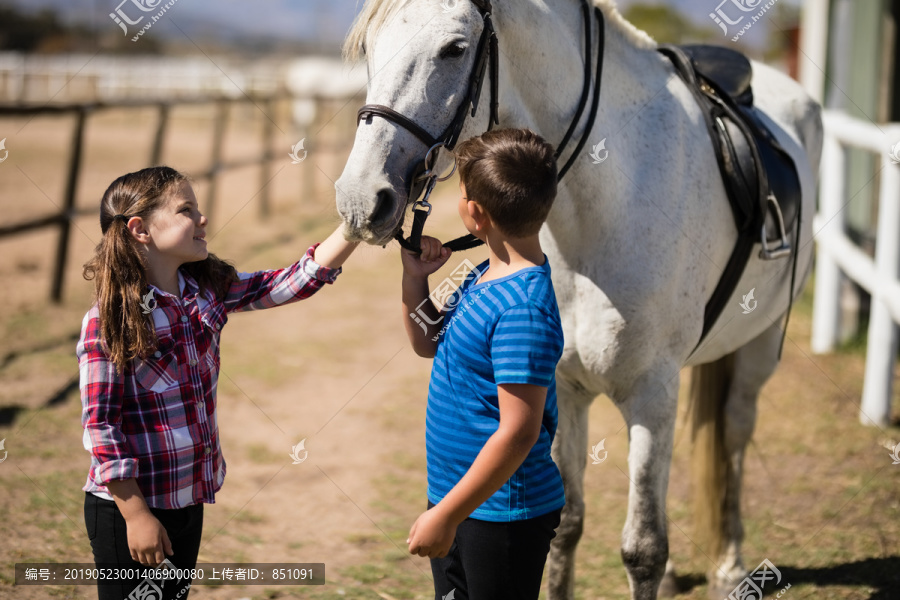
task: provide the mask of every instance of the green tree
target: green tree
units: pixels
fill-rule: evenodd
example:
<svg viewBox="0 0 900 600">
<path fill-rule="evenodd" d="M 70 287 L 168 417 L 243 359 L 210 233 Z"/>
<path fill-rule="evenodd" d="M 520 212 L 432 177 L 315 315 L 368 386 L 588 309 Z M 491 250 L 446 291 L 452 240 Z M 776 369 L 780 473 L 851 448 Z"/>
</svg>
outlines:
<svg viewBox="0 0 900 600">
<path fill-rule="evenodd" d="M 673 7 L 657 4 L 641 3 L 632 5 L 623 11 L 623 16 L 635 26 L 645 31 L 659 43 L 681 44 L 686 43 L 709 42 L 720 43 L 720 35 L 711 27 L 696 26 L 679 11 Z"/>
<path fill-rule="evenodd" d="M 37 50 L 43 40 L 48 37 L 62 35 L 64 27 L 59 21 L 55 12 L 51 10 L 43 10 L 32 15 L 25 14 L 9 6 L 0 5 L 0 49 L 30 52 Z"/>
<path fill-rule="evenodd" d="M 780 2 L 774 6 L 774 10 L 769 18 L 767 39 L 763 56 L 763 60 L 770 63 L 781 59 L 792 50 L 792 46 L 797 42 L 797 33 L 799 26 L 801 14 L 800 7 L 791 5 L 784 2 Z"/>
<path fill-rule="evenodd" d="M 44 9 L 37 12 L 22 11 L 0 0 L 0 50 L 15 51 L 30 53 L 87 52 L 99 49 L 118 54 L 129 53 L 152 54 L 161 53 L 162 46 L 156 37 L 144 36 L 138 44 L 131 42 L 131 36 L 125 37 L 111 21 L 97 33 L 83 25 L 77 24 L 69 25 L 61 22 L 56 12 L 51 9 Z"/>
</svg>

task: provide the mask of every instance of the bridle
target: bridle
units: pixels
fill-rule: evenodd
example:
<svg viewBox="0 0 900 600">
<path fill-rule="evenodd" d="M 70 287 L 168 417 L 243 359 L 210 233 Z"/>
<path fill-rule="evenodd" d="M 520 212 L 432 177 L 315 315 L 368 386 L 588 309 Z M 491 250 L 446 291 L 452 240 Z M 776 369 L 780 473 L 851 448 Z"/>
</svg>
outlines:
<svg viewBox="0 0 900 600">
<path fill-rule="evenodd" d="M 433 137 L 430 133 L 406 116 L 384 105 L 368 104 L 358 109 L 357 124 L 364 118 L 370 121 L 373 117 L 379 116 L 407 130 L 429 148 L 424 159 L 416 165 L 407 198 L 416 198 L 425 190 L 422 200 L 416 200 L 413 205 L 414 220 L 410 236 L 407 240 L 402 236 L 402 221 L 395 237 L 403 248 L 417 253 L 421 252 L 420 243 L 425 221 L 433 208 L 428 200 L 437 182 L 447 180 L 455 170 L 443 178 L 435 170 L 437 161 L 435 151 L 442 147 L 452 151 L 457 143 L 471 105 L 471 117 L 476 114 L 489 61 L 491 103 L 487 131 L 499 124 L 499 44 L 492 20 L 492 5 L 490 0 L 470 0 L 478 9 L 483 19 L 484 27 L 477 46 L 477 52 L 467 91 L 452 121 L 438 137 Z M 581 0 L 585 29 L 585 53 L 584 86 L 576 114 L 555 154 L 558 159 L 574 133 L 586 106 L 591 87 L 592 33 L 589 0 Z M 584 146 L 595 121 L 599 101 L 604 45 L 604 24 L 602 11 L 594 6 L 595 15 L 598 22 L 598 56 L 592 107 L 583 133 L 578 145 L 563 168 L 558 170 L 558 182 L 562 179 Z M 443 244 L 454 251 L 465 250 L 484 244 L 481 240 L 470 234 Z"/>
</svg>

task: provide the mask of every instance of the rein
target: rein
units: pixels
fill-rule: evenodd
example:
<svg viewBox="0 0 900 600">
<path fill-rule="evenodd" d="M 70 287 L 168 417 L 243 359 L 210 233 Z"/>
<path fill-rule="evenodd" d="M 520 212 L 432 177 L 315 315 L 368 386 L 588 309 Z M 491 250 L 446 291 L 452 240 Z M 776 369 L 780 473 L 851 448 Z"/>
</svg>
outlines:
<svg viewBox="0 0 900 600">
<path fill-rule="evenodd" d="M 433 207 L 428 200 L 437 182 L 449 179 L 455 171 L 456 165 L 446 177 L 439 177 L 430 160 L 434 151 L 442 147 L 452 151 L 457 143 L 471 105 L 471 117 L 476 115 L 489 61 L 491 103 L 487 131 L 499 124 L 499 44 L 492 20 L 491 0 L 469 0 L 477 7 L 483 18 L 484 26 L 478 45 L 474 67 L 470 77 L 468 91 L 450 124 L 438 137 L 434 137 L 427 131 L 409 118 L 385 105 L 368 104 L 358 109 L 357 126 L 364 117 L 369 122 L 377 115 L 407 130 L 429 148 L 423 160 L 415 166 L 413 179 L 408 194 L 408 198 L 418 198 L 424 188 L 423 198 L 413 203 L 413 222 L 409 239 L 402 236 L 402 221 L 395 237 L 402 247 L 417 254 L 421 252 L 420 244 L 425 222 Z M 598 25 L 598 54 L 591 109 L 580 141 L 564 166 L 558 172 L 557 182 L 561 181 L 584 146 L 595 122 L 599 101 L 605 40 L 604 21 L 601 9 L 593 7 Z M 585 62 L 583 90 L 575 116 L 555 153 L 557 160 L 571 139 L 584 111 L 591 91 L 592 29 L 590 19 L 590 8 L 588 0 L 580 0 L 585 26 Z M 485 243 L 473 235 L 469 234 L 442 244 L 453 251 L 467 250 Z"/>
</svg>

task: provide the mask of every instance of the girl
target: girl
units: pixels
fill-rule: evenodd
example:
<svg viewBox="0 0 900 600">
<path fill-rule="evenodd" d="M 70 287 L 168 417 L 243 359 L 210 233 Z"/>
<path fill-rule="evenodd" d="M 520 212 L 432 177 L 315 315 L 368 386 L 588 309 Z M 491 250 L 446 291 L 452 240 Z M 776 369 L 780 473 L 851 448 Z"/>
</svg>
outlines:
<svg viewBox="0 0 900 600">
<path fill-rule="evenodd" d="M 216 388 L 220 363 L 218 338 L 230 312 L 268 308 L 304 299 L 335 280 L 357 244 L 346 242 L 338 229 L 324 243 L 312 245 L 298 262 L 285 269 L 244 274 L 207 251 L 206 222 L 187 178 L 169 167 L 153 167 L 122 176 L 111 184 L 101 200 L 100 223 L 103 236 L 94 256 L 84 267 L 84 277 L 95 282 L 96 302 L 84 319 L 76 354 L 79 362 L 85 448 L 91 453 L 91 465 L 85 488 L 85 523 L 97 565 L 137 569 L 158 566 L 166 557 L 180 570 L 196 566 L 202 530 L 203 503 L 213 503 L 226 471 L 217 433 Z M 144 598 L 155 584 L 142 578 L 106 580 L 99 583 L 99 599 Z M 176 586 L 167 581 L 164 597 L 188 598 L 184 579 Z"/>
</svg>

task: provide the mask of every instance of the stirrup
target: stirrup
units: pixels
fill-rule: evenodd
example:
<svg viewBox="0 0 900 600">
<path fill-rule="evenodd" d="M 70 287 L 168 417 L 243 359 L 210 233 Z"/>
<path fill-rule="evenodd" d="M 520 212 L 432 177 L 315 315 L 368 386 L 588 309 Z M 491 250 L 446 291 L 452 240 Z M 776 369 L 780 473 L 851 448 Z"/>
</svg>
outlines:
<svg viewBox="0 0 900 600">
<path fill-rule="evenodd" d="M 773 194 L 769 194 L 767 203 L 775 208 L 773 215 L 781 238 L 780 243 L 776 248 L 769 248 L 767 238 L 765 220 L 761 228 L 761 242 L 762 248 L 759 253 L 759 258 L 763 260 L 773 260 L 785 257 L 791 255 L 791 247 L 786 235 L 783 217 L 778 201 Z"/>
</svg>

